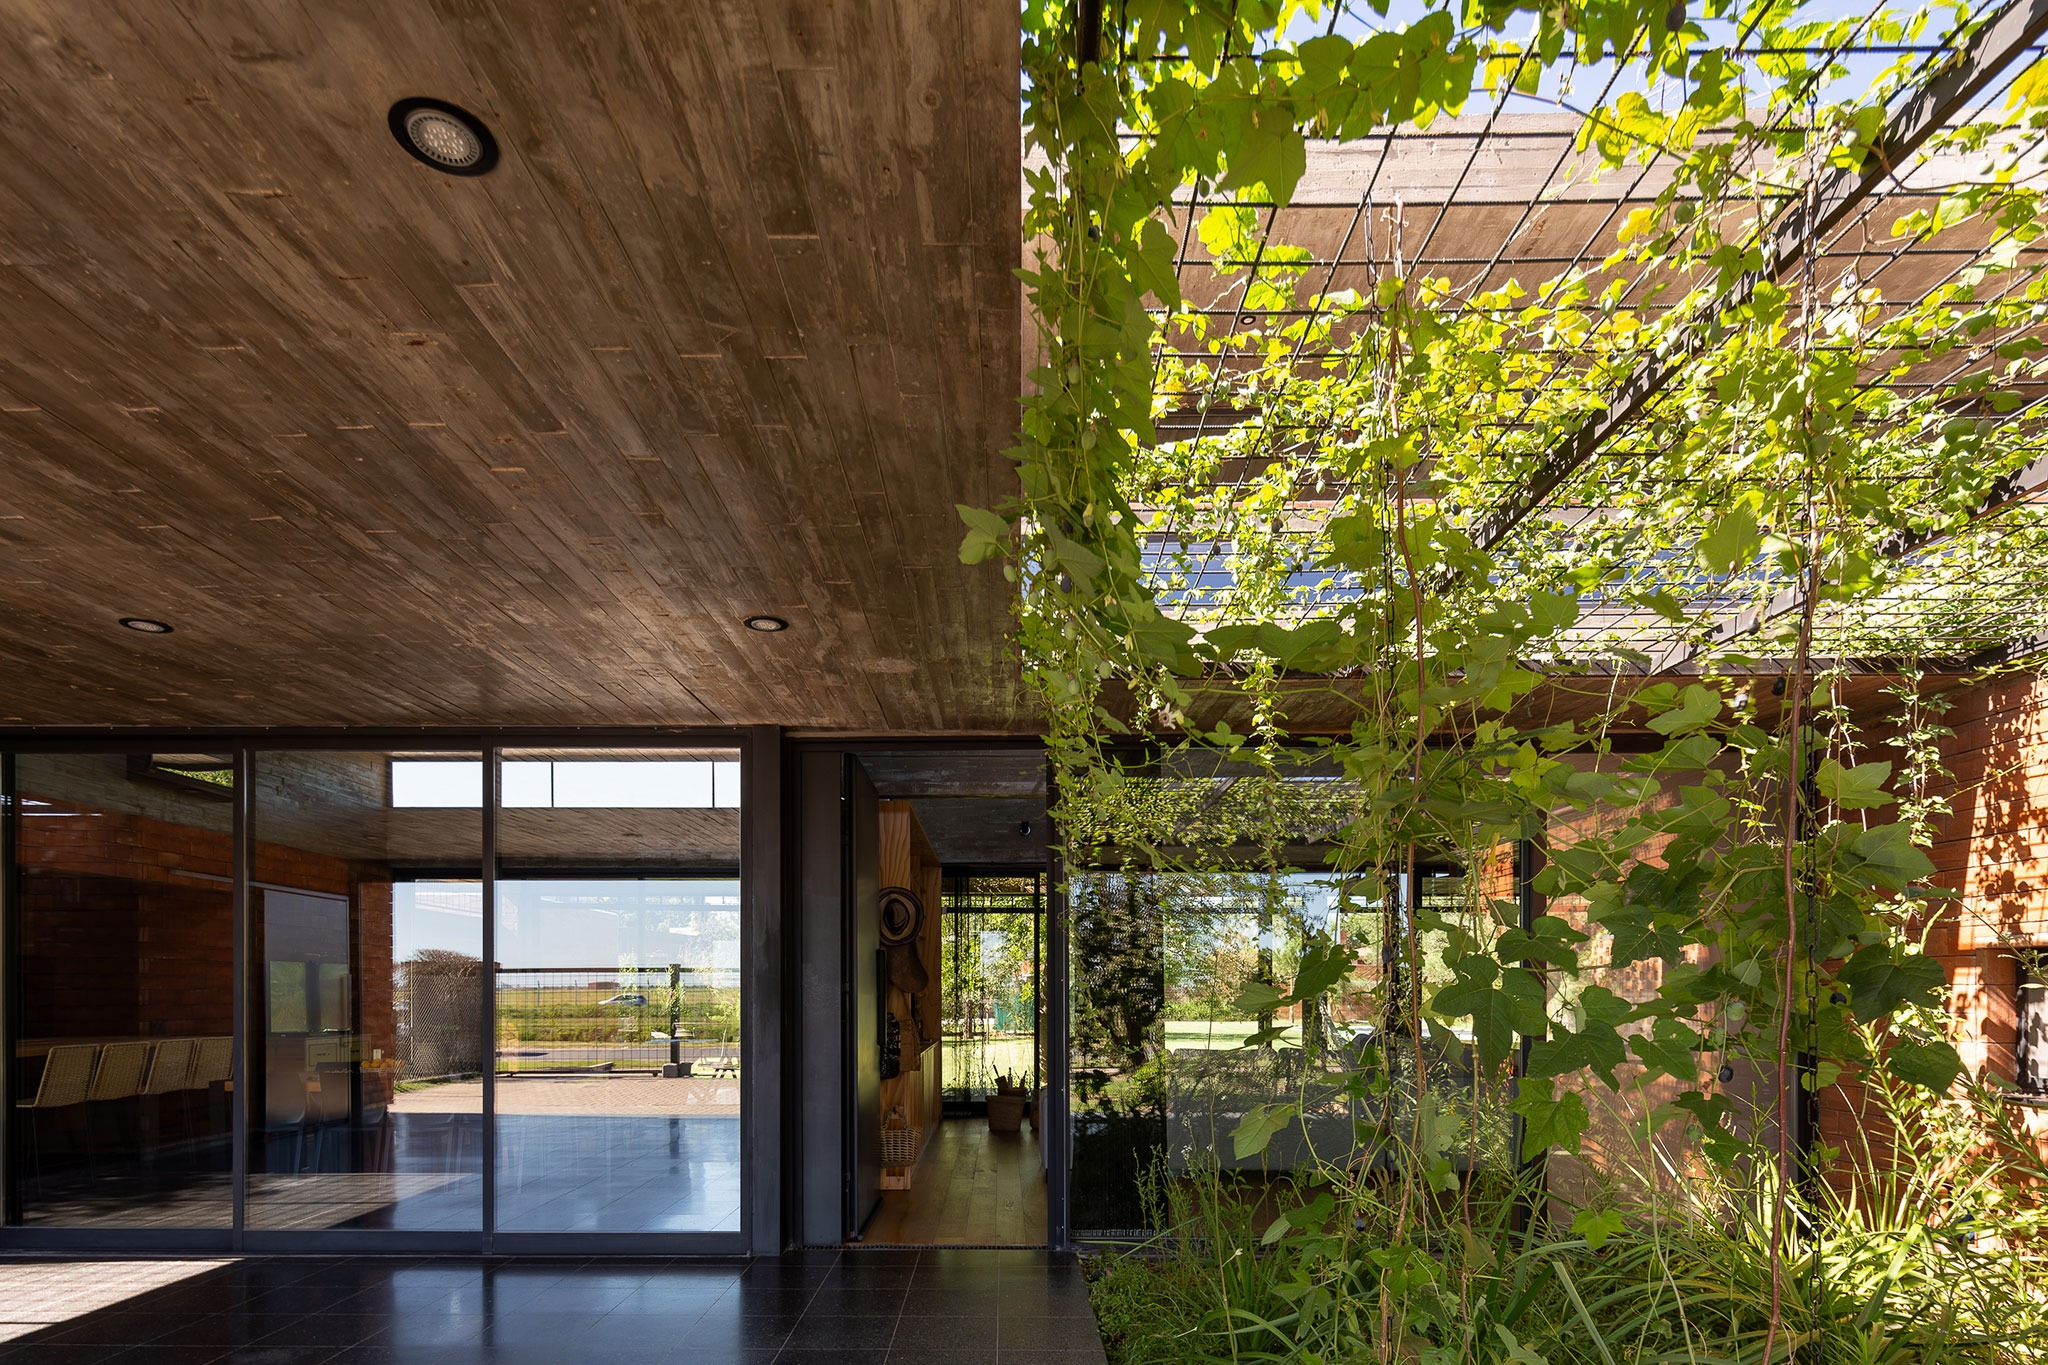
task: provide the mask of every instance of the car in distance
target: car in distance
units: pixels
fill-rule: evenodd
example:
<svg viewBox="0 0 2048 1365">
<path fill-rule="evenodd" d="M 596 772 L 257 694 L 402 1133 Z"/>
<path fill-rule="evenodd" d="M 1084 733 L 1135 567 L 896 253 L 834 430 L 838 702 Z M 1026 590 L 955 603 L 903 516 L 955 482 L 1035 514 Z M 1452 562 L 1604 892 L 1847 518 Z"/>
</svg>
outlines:
<svg viewBox="0 0 2048 1365">
<path fill-rule="evenodd" d="M 599 1002 L 600 1005 L 643 1006 L 647 1005 L 647 998 L 644 994 L 628 992 L 614 995 Z"/>
</svg>

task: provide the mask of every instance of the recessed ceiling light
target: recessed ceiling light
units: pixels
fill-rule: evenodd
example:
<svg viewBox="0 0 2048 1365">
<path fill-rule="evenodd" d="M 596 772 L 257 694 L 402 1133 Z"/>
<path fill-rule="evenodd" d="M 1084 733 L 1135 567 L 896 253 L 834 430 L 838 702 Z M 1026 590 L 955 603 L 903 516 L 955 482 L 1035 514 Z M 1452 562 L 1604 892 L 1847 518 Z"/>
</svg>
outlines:
<svg viewBox="0 0 2048 1365">
<path fill-rule="evenodd" d="M 174 627 L 164 622 L 147 618 L 129 617 L 118 620 L 120 625 L 131 630 L 143 633 L 162 635 L 172 633 Z"/>
<path fill-rule="evenodd" d="M 495 140 L 481 121 L 463 109 L 443 101 L 426 98 L 408 98 L 391 106 L 388 123 L 396 139 L 413 157 L 438 170 L 461 176 L 478 176 L 494 168 L 499 155 Z"/>
<path fill-rule="evenodd" d="M 769 615 L 756 615 L 745 619 L 744 624 L 748 630 L 765 633 L 776 633 L 788 629 L 789 623 L 785 619 Z"/>
</svg>

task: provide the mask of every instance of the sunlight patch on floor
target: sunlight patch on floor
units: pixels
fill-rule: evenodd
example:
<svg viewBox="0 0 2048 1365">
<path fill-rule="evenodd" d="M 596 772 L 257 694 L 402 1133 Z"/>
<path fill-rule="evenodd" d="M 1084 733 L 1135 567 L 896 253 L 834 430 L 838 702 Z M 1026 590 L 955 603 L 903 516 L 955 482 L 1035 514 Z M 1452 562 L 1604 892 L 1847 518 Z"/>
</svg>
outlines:
<svg viewBox="0 0 2048 1365">
<path fill-rule="evenodd" d="M 127 1300 L 234 1263 L 230 1258 L 202 1260 L 0 1261 L 0 1342 L 14 1341 L 122 1303 Z"/>
</svg>

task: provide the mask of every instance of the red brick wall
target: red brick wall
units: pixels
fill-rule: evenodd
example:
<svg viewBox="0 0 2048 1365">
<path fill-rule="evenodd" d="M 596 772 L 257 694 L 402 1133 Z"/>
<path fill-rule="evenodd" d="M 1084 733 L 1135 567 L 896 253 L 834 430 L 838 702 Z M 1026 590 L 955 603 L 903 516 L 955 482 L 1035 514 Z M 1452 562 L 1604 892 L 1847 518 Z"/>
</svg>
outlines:
<svg viewBox="0 0 2048 1365">
<path fill-rule="evenodd" d="M 23 872 L 20 939 L 25 999 L 24 1032 L 29 1037 L 167 1037 L 225 1035 L 232 1027 L 232 840 L 229 834 L 138 814 L 101 809 L 27 792 L 23 796 L 38 803 L 22 821 L 17 855 Z M 252 850 L 257 881 L 354 898 L 357 909 L 358 989 L 367 1046 L 393 1048 L 391 966 L 392 900 L 389 869 L 267 843 Z"/>
<path fill-rule="evenodd" d="M 1949 980 L 1951 1007 L 1960 1022 L 1958 1049 L 1970 1070 L 2010 1080 L 2014 1063 L 2016 966 L 2012 946 L 2048 947 L 2048 683 L 2039 677 L 2013 676 L 1943 693 L 1949 709 L 1938 719 L 1955 733 L 1941 745 L 1946 775 L 1931 790 L 1948 798 L 1952 812 L 1939 825 L 1932 850 L 1937 884 L 1958 894 L 1928 921 L 1927 950 L 1941 961 Z M 1849 1162 L 1889 1160 L 1893 1134 L 1861 1086 L 1852 1076 L 1823 1094 L 1819 1108 L 1819 1137 Z M 2048 1125 L 2038 1109 L 2018 1112 L 2020 1125 L 2039 1139 L 2048 1138 Z"/>
</svg>

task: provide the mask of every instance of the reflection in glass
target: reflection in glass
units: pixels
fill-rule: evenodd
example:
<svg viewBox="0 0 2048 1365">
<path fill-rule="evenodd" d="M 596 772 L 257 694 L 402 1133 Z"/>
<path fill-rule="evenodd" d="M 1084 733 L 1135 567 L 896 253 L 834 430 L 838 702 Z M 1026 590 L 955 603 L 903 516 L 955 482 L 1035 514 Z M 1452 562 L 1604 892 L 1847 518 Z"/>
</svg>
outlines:
<svg viewBox="0 0 2048 1365">
<path fill-rule="evenodd" d="M 252 1029 L 257 1030 L 250 1086 L 248 1223 L 252 1227 L 477 1230 L 482 1220 L 482 817 L 475 808 L 401 809 L 389 789 L 394 762 L 382 752 L 259 752 L 252 757 Z"/>
<path fill-rule="evenodd" d="M 16 1138 L 7 1166 L 20 1223 L 67 1226 L 226 1227 L 231 1221 L 229 1086 L 232 1057 L 232 762 L 219 754 L 21 754 L 16 761 L 15 847 L 19 958 L 12 966 L 18 1013 L 8 1087 Z"/>
<path fill-rule="evenodd" d="M 1323 1161 L 1351 1164 L 1395 1159 L 1378 1134 L 1412 1129 L 1415 1041 L 1403 1035 L 1401 993 L 1408 988 L 1400 877 L 1319 873 L 1189 873 L 1130 870 L 1076 875 L 1070 887 L 1074 1227 L 1090 1232 L 1144 1231 L 1154 1215 L 1142 1196 L 1149 1180 L 1199 1169 L 1279 1173 Z M 1430 1130 L 1460 1131 L 1473 1089 L 1470 1038 L 1434 1032 L 1422 1044 L 1432 1102 L 1459 1111 Z M 1255 1007 L 1260 983 L 1288 988 L 1308 947 L 1341 944 L 1359 964 L 1345 985 L 1299 1004 L 1260 1013 Z M 1302 1113 L 1255 1156 L 1236 1157 L 1231 1133 L 1253 1105 L 1299 1104 Z M 1438 873 L 1416 879 L 1422 905 L 1443 914 L 1460 913 L 1464 880 Z M 1441 934 L 1424 934 L 1418 946 L 1424 998 L 1444 981 Z M 1452 1162 L 1495 1156 L 1505 1131 L 1466 1144 Z"/>
<path fill-rule="evenodd" d="M 503 771 L 550 774 L 549 800 L 535 787 L 517 807 L 508 800 L 498 824 L 496 1068 L 498 1228 L 510 1231 L 737 1231 L 740 1226 L 740 900 L 736 754 L 723 751 L 506 752 Z"/>
<path fill-rule="evenodd" d="M 943 1098 L 948 1106 L 978 1106 L 997 1090 L 999 1077 L 1007 1077 L 1025 1090 L 1035 1092 L 1044 1071 L 1039 1053 L 1039 1002 L 1038 979 L 1044 878 L 1033 873 L 1012 876 L 962 875 L 948 878 L 944 890 L 941 965 L 942 998 L 944 1003 Z"/>
</svg>

